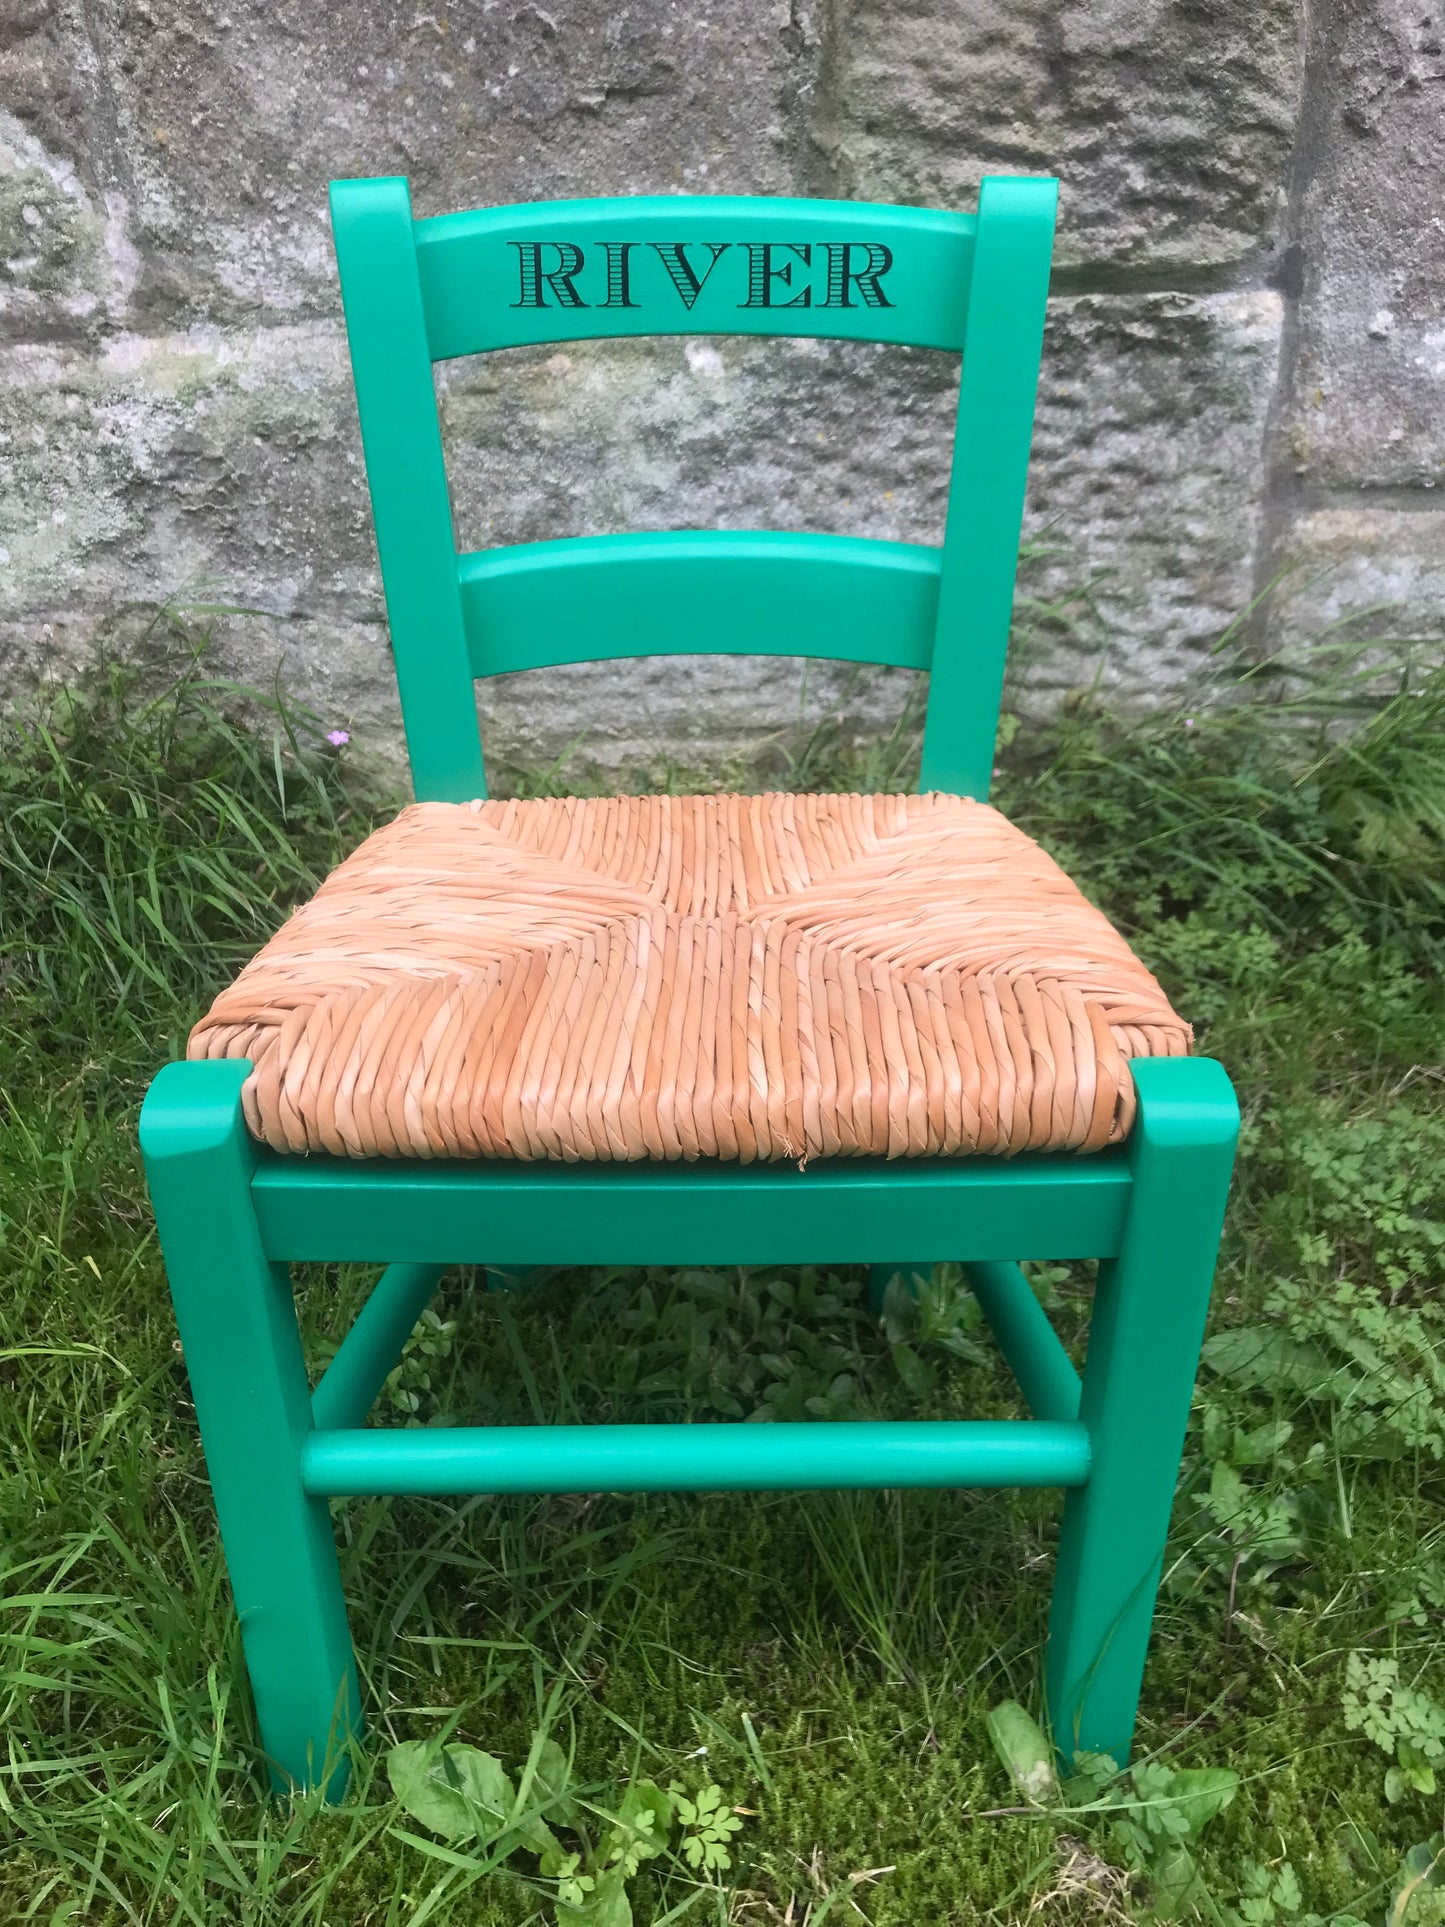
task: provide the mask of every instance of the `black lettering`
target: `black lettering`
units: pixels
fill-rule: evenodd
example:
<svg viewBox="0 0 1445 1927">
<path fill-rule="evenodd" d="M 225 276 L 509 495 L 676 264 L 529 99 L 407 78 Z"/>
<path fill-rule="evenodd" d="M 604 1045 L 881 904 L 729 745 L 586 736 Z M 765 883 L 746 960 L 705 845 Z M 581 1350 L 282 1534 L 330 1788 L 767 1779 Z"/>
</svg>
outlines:
<svg viewBox="0 0 1445 1927">
<path fill-rule="evenodd" d="M 789 264 L 779 267 L 772 266 L 774 250 L 786 251 L 797 256 L 805 266 L 810 263 L 811 246 L 806 244 L 746 243 L 749 260 L 749 285 L 747 301 L 739 305 L 750 308 L 807 307 L 811 305 L 812 289 L 806 288 L 784 301 L 772 300 L 771 282 L 776 281 L 792 288 L 793 265 Z"/>
<path fill-rule="evenodd" d="M 605 252 L 607 277 L 607 296 L 601 306 L 607 308 L 634 308 L 640 305 L 630 299 L 630 264 L 628 258 L 630 252 L 637 244 L 633 242 L 606 241 L 600 244 Z"/>
<path fill-rule="evenodd" d="M 543 285 L 550 286 L 557 307 L 575 309 L 589 305 L 578 295 L 573 280 L 583 267 L 583 253 L 581 247 L 569 242 L 513 242 L 507 243 L 517 248 L 519 255 L 520 299 L 511 306 L 518 308 L 542 308 L 548 306 Z M 542 250 L 550 247 L 557 257 L 555 265 L 545 269 L 542 264 Z"/>
<path fill-rule="evenodd" d="M 846 309 L 855 305 L 849 294 L 850 284 L 855 284 L 865 306 L 876 308 L 894 306 L 883 293 L 879 284 L 882 275 L 888 272 L 894 262 L 891 250 L 881 243 L 825 243 L 828 259 L 826 297 L 822 306 Z M 866 265 L 856 269 L 850 265 L 855 252 L 866 256 Z"/>
<path fill-rule="evenodd" d="M 720 257 L 730 243 L 703 243 L 709 251 L 709 263 L 700 278 L 686 256 L 686 243 L 650 244 L 661 260 L 685 308 L 690 312 Z"/>
</svg>

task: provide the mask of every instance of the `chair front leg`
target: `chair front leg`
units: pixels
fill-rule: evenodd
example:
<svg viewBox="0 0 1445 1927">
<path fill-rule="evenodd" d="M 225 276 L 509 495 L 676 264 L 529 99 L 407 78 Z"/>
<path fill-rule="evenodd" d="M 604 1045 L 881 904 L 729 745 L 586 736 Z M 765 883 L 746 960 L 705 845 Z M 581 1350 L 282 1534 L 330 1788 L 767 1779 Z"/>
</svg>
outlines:
<svg viewBox="0 0 1445 1927">
<path fill-rule="evenodd" d="M 1133 1181 L 1121 1251 L 1100 1266 L 1079 1414 L 1089 1430 L 1092 1458 L 1089 1480 L 1066 1498 L 1050 1622 L 1045 1688 L 1055 1742 L 1066 1761 L 1081 1751 L 1111 1755 L 1121 1767 L 1128 1758 L 1238 1132 L 1238 1105 L 1224 1069 L 1208 1059 L 1140 1060 L 1133 1065 L 1140 1110 L 1128 1145 Z"/>
<path fill-rule="evenodd" d="M 262 1740 L 277 1788 L 322 1786 L 336 1798 L 346 1782 L 349 1743 L 359 1730 L 357 1682 L 328 1503 L 302 1492 L 299 1454 L 312 1425 L 310 1393 L 287 1269 L 266 1257 L 249 1191 L 257 1154 L 241 1119 L 240 1088 L 251 1066 L 240 1060 L 168 1065 L 153 1082 L 142 1111 L 140 1134 L 158 1227 L 221 1530 Z"/>
</svg>

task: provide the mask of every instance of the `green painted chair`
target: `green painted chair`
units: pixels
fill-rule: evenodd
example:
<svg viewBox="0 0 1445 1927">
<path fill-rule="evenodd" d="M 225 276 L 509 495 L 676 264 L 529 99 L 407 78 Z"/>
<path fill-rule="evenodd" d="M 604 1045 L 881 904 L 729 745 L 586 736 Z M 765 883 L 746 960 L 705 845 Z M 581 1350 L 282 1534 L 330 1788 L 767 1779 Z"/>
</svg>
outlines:
<svg viewBox="0 0 1445 1927">
<path fill-rule="evenodd" d="M 1161 1056 L 1135 1064 L 1138 1116 L 1125 1142 L 1102 1153 L 767 1162 L 540 1163 L 284 1156 L 249 1136 L 240 1101 L 246 1061 L 173 1063 L 151 1085 L 139 1128 L 265 1746 L 276 1782 L 341 1788 L 361 1711 L 328 1501 L 338 1495 L 1042 1485 L 1066 1489 L 1046 1666 L 1046 1703 L 1059 1749 L 1128 1754 L 1237 1133 L 1236 1101 L 1222 1068 L 1208 1060 Z M 983 182 L 976 215 L 855 204 L 735 198 L 645 198 L 502 208 L 414 221 L 404 179 L 344 181 L 331 190 L 335 237 L 385 592 L 417 798 L 456 802 L 485 795 L 473 679 L 547 664 L 650 654 L 806 654 L 931 670 L 921 787 L 986 798 L 1001 693 L 1050 266 L 1056 183 L 998 177 Z M 487 349 L 596 337 L 707 332 L 866 339 L 963 352 L 950 505 L 941 549 L 814 535 L 715 532 L 616 536 L 456 554 L 433 383 L 434 362 Z M 1033 1416 L 1006 1422 L 366 1429 L 365 1416 L 445 1266 L 867 1263 L 886 1280 L 902 1251 L 960 1259 Z M 348 1259 L 387 1267 L 315 1390 L 302 1354 L 287 1265 Z M 1100 1260 L 1082 1383 L 1025 1280 L 1021 1260 Z"/>
</svg>

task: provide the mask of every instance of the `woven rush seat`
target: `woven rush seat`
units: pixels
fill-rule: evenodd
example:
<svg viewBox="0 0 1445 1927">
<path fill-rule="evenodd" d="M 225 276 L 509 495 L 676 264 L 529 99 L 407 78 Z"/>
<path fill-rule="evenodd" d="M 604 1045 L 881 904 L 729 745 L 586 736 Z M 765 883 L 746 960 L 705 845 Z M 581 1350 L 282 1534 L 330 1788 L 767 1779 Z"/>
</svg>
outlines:
<svg viewBox="0 0 1445 1927">
<path fill-rule="evenodd" d="M 1192 1034 L 1121 936 L 1044 851 L 993 808 L 950 795 L 765 795 L 418 803 L 368 839 L 247 965 L 190 1036 L 189 1056 L 251 1058 L 243 1105 L 250 1131 L 278 1151 L 367 1156 L 578 1160 L 789 1159 L 1098 1149 L 1126 1135 L 1135 1109 L 1129 1057 L 1186 1054 Z"/>
</svg>

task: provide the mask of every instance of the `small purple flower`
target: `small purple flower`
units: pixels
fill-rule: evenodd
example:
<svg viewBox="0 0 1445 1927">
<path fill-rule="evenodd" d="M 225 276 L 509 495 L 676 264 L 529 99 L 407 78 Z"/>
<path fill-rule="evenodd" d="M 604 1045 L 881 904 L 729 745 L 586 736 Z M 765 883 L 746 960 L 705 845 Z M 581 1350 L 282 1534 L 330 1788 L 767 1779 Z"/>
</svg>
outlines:
<svg viewBox="0 0 1445 1927">
<path fill-rule="evenodd" d="M 335 729 L 327 733 L 326 741 L 333 746 L 339 748 L 349 743 L 350 739 L 349 732 L 342 729 Z"/>
<path fill-rule="evenodd" d="M 1187 717 L 1183 719 L 1183 726 L 1187 729 L 1191 729 L 1195 727 L 1195 719 L 1192 717 Z"/>
<path fill-rule="evenodd" d="M 993 778 L 999 778 L 1002 774 L 1002 767 L 998 765 L 994 765 L 992 772 Z"/>
</svg>

